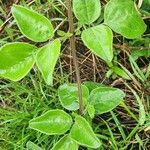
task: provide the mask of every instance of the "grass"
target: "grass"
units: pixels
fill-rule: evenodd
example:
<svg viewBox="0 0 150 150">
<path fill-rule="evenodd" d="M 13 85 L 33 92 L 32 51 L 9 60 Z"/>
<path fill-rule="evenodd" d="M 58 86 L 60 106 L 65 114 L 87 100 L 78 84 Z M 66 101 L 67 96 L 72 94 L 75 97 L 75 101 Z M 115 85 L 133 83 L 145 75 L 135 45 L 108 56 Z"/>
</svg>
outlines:
<svg viewBox="0 0 150 150">
<path fill-rule="evenodd" d="M 47 110 L 57 107 L 56 91 L 55 91 L 50 88 L 46 87 L 39 82 L 37 85 L 37 81 L 30 78 L 26 78 L 22 83 L 8 83 L 1 86 L 1 91 L 3 91 L 6 93 L 1 93 L 2 97 L 1 95 L 2 105 L 0 110 L 1 116 L 0 115 L 1 125 L 1 138 L 0 138 L 2 149 L 4 148 L 8 149 L 9 146 L 11 148 L 9 149 L 17 148 L 15 149 L 23 148 L 25 143 L 30 139 L 31 139 L 39 143 L 41 145 L 43 142 L 49 145 L 50 145 L 51 138 L 34 132 L 29 129 L 28 128 L 28 121 L 32 118 L 39 115 Z M 48 93 L 46 94 L 42 94 L 40 93 Z M 38 142 L 39 140 L 41 143 Z"/>
<path fill-rule="evenodd" d="M 78 38 L 78 57 L 80 66 L 82 83 L 86 80 L 91 80 L 110 85 L 112 85 L 121 89 L 126 93 L 125 101 L 117 108 L 109 113 L 97 116 L 93 120 L 93 128 L 99 139 L 103 142 L 103 146 L 100 150 L 150 150 L 150 110 L 149 79 L 143 81 L 144 77 L 140 69 L 148 66 L 149 58 L 144 57 L 137 61 L 137 65 L 134 61 L 130 62 L 127 60 L 127 56 L 121 46 L 114 49 L 117 61 L 123 66 L 125 66 L 124 70 L 132 77 L 132 81 L 129 82 L 120 80 L 115 76 L 109 79 L 105 77 L 107 70 L 107 68 L 101 60 L 91 54 L 83 45 Z M 28 123 L 30 119 L 40 115 L 48 110 L 56 108 L 61 108 L 59 101 L 58 103 L 57 88 L 61 83 L 69 82 L 67 81 L 75 82 L 74 68 L 72 66 L 72 57 L 68 49 L 68 43 L 65 38 L 62 49 L 63 53 L 57 65 L 54 75 L 54 87 L 47 86 L 44 82 L 39 72 L 34 67 L 32 70 L 24 79 L 19 82 L 11 82 L 0 78 L 0 150 L 22 150 L 26 149 L 26 142 L 31 141 L 43 148 L 49 150 L 58 139 L 58 136 L 49 136 L 39 133 L 28 128 Z M 64 6 L 64 1 L 58 0 L 50 0 L 40 5 L 40 1 L 29 1 L 21 0 L 19 4 L 26 5 L 31 5 L 32 8 L 52 19 L 56 28 L 66 31 L 68 30 L 66 19 L 65 7 Z M 11 19 L 0 36 L 0 45 L 13 41 L 28 41 L 20 33 L 14 24 L 13 20 Z M 136 41 L 137 45 L 134 45 L 135 41 L 128 41 L 119 37 L 115 37 L 115 42 L 119 45 L 125 44 L 129 47 L 135 47 L 140 49 L 145 47 L 150 49 L 147 45 L 143 45 Z M 0 15 L 4 22 L 10 9 L 11 2 L 0 1 Z M 144 35 L 145 38 L 150 38 L 149 32 Z M 149 18 L 145 21 L 149 22 Z M 38 46 L 42 46 L 41 42 Z"/>
</svg>

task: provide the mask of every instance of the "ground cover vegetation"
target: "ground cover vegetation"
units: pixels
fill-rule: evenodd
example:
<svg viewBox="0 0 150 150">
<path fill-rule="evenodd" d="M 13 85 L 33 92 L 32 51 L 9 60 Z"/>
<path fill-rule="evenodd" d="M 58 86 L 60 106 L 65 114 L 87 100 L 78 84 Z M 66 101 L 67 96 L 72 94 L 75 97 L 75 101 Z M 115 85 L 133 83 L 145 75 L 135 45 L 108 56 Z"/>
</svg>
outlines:
<svg viewBox="0 0 150 150">
<path fill-rule="evenodd" d="M 94 149 L 105 150 L 109 149 L 118 150 L 150 150 L 150 48 L 150 0 L 48 0 L 14 0 L 10 1 L 2 0 L 0 2 L 0 149 L 5 150 L 22 150 L 26 149 L 31 150 L 71 150 Z"/>
</svg>

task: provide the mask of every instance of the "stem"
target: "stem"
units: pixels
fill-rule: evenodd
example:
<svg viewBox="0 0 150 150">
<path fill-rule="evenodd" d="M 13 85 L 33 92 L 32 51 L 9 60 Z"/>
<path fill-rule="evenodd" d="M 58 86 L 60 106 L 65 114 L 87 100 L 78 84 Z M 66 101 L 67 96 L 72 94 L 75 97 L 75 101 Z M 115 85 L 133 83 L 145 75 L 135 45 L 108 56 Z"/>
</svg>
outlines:
<svg viewBox="0 0 150 150">
<path fill-rule="evenodd" d="M 72 35 L 70 38 L 70 47 L 72 52 L 74 67 L 75 65 L 75 70 L 77 82 L 78 89 L 79 103 L 79 110 L 81 115 L 83 115 L 83 104 L 82 93 L 81 84 L 80 73 L 77 60 L 76 51 L 76 45 L 74 30 L 75 32 L 74 28 L 74 24 L 73 19 L 72 9 L 71 0 L 67 0 L 68 15 L 69 27 L 69 32 L 73 34 Z"/>
</svg>

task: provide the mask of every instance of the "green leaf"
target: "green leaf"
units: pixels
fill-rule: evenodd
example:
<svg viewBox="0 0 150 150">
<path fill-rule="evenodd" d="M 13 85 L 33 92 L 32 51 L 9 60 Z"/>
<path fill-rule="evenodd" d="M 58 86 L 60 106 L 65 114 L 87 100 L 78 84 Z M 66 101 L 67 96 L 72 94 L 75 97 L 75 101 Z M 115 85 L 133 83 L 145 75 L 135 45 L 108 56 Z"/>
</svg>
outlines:
<svg viewBox="0 0 150 150">
<path fill-rule="evenodd" d="M 110 63 L 112 61 L 113 57 L 113 52 L 112 48 L 113 36 L 112 32 L 110 28 L 104 25 L 99 25 L 85 30 L 83 31 L 81 37 L 85 45 L 95 54 L 108 63 Z"/>
<path fill-rule="evenodd" d="M 143 0 L 142 7 L 142 9 L 148 12 L 149 14 L 150 12 L 150 0 Z"/>
<path fill-rule="evenodd" d="M 0 76 L 5 77 L 3 78 L 9 79 L 13 81 L 18 81 L 22 79 L 23 77 L 27 75 L 27 74 L 30 70 L 34 64 L 35 61 L 33 55 L 35 53 L 36 47 L 32 45 L 26 43 L 16 42 L 14 43 L 10 43 L 5 45 L 0 48 Z"/>
<path fill-rule="evenodd" d="M 46 41 L 51 38 L 52 38 L 54 34 L 54 30 L 52 25 L 50 21 L 45 17 L 43 15 L 39 14 L 38 13 L 28 9 L 22 6 L 17 5 L 13 5 L 12 9 L 11 9 L 13 17 L 14 17 L 19 28 L 22 34 L 26 36 L 29 39 L 36 42 L 42 42 Z"/>
<path fill-rule="evenodd" d="M 95 110 L 94 106 L 89 104 L 87 108 L 88 113 L 91 119 L 92 118 L 93 119 L 95 114 Z"/>
<path fill-rule="evenodd" d="M 55 134 L 59 135 L 63 134 L 70 129 L 70 128 L 72 124 L 72 120 L 71 116 L 67 114 L 67 113 L 62 110 L 55 109 L 57 110 L 52 110 L 48 111 L 42 115 L 36 118 L 32 118 L 34 119 L 30 120 L 29 125 L 30 128 L 38 131 L 42 133 L 44 133 L 48 135 L 57 135 Z"/>
<path fill-rule="evenodd" d="M 74 125 L 73 126 L 70 132 L 70 137 L 73 139 L 79 144 L 86 147 L 95 148 L 99 148 L 101 146 L 101 142 L 99 140 L 96 136 L 88 122 L 84 118 L 80 116 L 76 116 Z"/>
<path fill-rule="evenodd" d="M 134 61 L 135 61 L 140 57 L 145 56 L 146 57 L 150 57 L 150 49 L 144 49 L 142 50 L 135 50 L 131 51 L 131 56 Z"/>
<path fill-rule="evenodd" d="M 99 0 L 73 0 L 73 11 L 76 17 L 80 22 L 80 23 L 85 24 L 90 24 L 97 20 L 101 13 L 101 5 Z"/>
<path fill-rule="evenodd" d="M 48 85 L 53 85 L 53 75 L 54 69 L 60 54 L 60 50 L 61 46 L 60 40 L 57 39 L 52 42 L 48 44 L 41 48 L 40 47 L 40 51 L 37 54 L 36 59 L 36 63 L 45 81 Z"/>
<path fill-rule="evenodd" d="M 118 33 L 127 38 L 132 39 L 136 38 L 140 36 L 145 32 L 146 28 L 146 26 L 144 22 L 140 16 L 139 13 L 135 7 L 134 2 L 131 0 L 110 0 L 107 4 L 105 8 L 104 15 L 104 21 L 106 25 L 107 25 L 117 33 Z"/>
<path fill-rule="evenodd" d="M 32 142 L 30 141 L 28 141 L 26 145 L 27 149 L 28 150 L 44 150 Z"/>
<path fill-rule="evenodd" d="M 64 84 L 60 86 L 58 90 L 58 94 L 59 98 L 60 101 L 62 106 L 66 109 L 73 111 L 73 110 L 77 110 L 79 109 L 78 90 L 77 84 Z M 82 88 L 82 97 L 85 103 L 87 100 L 89 95 L 89 91 L 87 87 L 83 85 L 81 86 Z"/>
<path fill-rule="evenodd" d="M 62 37 L 66 38 L 66 39 L 71 37 L 72 35 L 73 34 L 69 32 L 65 32 L 61 30 L 57 30 L 57 34 Z"/>
<path fill-rule="evenodd" d="M 112 69 L 114 73 L 122 77 L 127 80 L 131 80 L 131 79 L 124 70 L 118 67 L 118 66 L 114 66 L 110 69 Z"/>
<path fill-rule="evenodd" d="M 78 150 L 78 144 L 74 141 L 67 135 L 66 135 L 60 139 L 54 146 L 52 149 L 53 150 Z"/>
<path fill-rule="evenodd" d="M 106 78 L 111 78 L 109 77 L 113 74 L 113 70 L 110 68 L 112 67 L 110 67 L 106 74 Z"/>
<path fill-rule="evenodd" d="M 96 88 L 101 87 L 108 87 L 105 85 L 100 83 L 89 81 L 85 81 L 84 84 L 89 90 L 89 92 L 90 92 Z"/>
<path fill-rule="evenodd" d="M 92 91 L 89 98 L 89 103 L 94 106 L 95 110 L 95 113 L 100 114 L 102 114 L 108 112 L 113 109 L 118 105 L 119 105 L 125 96 L 124 92 L 121 90 L 116 88 L 106 87 L 99 87 L 101 88 L 97 88 Z"/>
</svg>

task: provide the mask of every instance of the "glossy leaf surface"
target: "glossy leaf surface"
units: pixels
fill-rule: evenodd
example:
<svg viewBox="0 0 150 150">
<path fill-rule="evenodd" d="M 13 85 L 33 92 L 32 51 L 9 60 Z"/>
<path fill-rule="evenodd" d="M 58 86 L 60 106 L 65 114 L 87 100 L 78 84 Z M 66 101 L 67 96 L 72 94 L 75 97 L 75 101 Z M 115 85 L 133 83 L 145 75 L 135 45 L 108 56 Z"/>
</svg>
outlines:
<svg viewBox="0 0 150 150">
<path fill-rule="evenodd" d="M 44 150 L 32 142 L 30 141 L 28 141 L 26 145 L 27 149 L 28 150 Z"/>
<path fill-rule="evenodd" d="M 61 46 L 60 40 L 57 39 L 52 42 L 48 44 L 41 48 L 40 47 L 40 51 L 37 54 L 36 59 L 36 63 L 45 81 L 48 85 L 52 85 L 53 83 L 53 75 L 54 69 L 60 54 L 60 50 Z"/>
<path fill-rule="evenodd" d="M 95 21 L 97 20 L 100 15 L 101 11 L 101 5 L 99 0 L 73 0 L 73 11 L 77 19 L 83 24 L 90 24 Z"/>
<path fill-rule="evenodd" d="M 78 144 L 74 141 L 67 135 L 66 135 L 60 139 L 54 146 L 52 149 L 53 150 L 78 150 Z"/>
<path fill-rule="evenodd" d="M 3 78 L 9 79 L 13 81 L 18 81 L 22 79 L 28 73 L 32 67 L 35 61 L 33 56 L 35 52 L 36 48 L 35 46 L 26 43 L 17 42 L 13 43 L 7 44 L 0 48 L 0 76 L 5 77 Z"/>
<path fill-rule="evenodd" d="M 12 9 L 11 9 L 13 17 L 14 17 L 17 24 L 19 28 L 22 33 L 23 34 L 29 39 L 36 42 L 43 42 L 49 39 L 54 36 L 54 31 L 53 27 L 51 23 L 47 18 L 42 15 L 24 7 L 19 5 L 13 5 Z"/>
<path fill-rule="evenodd" d="M 95 54 L 108 63 L 110 63 L 112 61 L 113 57 L 112 42 L 113 44 L 113 36 L 112 32 L 110 28 L 104 25 L 97 25 L 99 26 L 92 27 L 83 31 L 81 37 L 85 45 Z"/>
<path fill-rule="evenodd" d="M 64 108 L 72 111 L 73 110 L 78 110 L 79 108 L 78 91 L 77 84 L 64 84 L 60 86 L 58 90 L 58 93 L 59 99 L 61 103 Z M 89 95 L 89 91 L 87 87 L 83 85 L 82 86 L 82 96 L 84 101 L 87 101 Z"/>
<path fill-rule="evenodd" d="M 30 128 L 46 134 L 49 135 L 54 135 L 59 134 L 57 135 L 63 134 L 68 130 L 69 130 L 72 124 L 72 118 L 67 113 L 62 110 L 51 110 L 38 117 L 33 119 L 29 122 L 29 126 Z"/>
<path fill-rule="evenodd" d="M 89 103 L 94 106 L 95 110 L 95 113 L 100 114 L 102 114 L 108 112 L 113 109 L 118 105 L 119 105 L 125 96 L 124 92 L 121 90 L 116 88 L 106 87 L 99 87 L 101 88 L 97 88 L 92 91 L 89 98 Z"/>
<path fill-rule="evenodd" d="M 101 142 L 99 140 L 96 136 L 88 122 L 84 118 L 80 116 L 76 116 L 74 125 L 73 126 L 70 132 L 70 135 L 72 139 L 73 139 L 79 144 L 86 147 L 95 148 L 99 148 L 101 146 Z"/>
<path fill-rule="evenodd" d="M 105 24 L 106 24 L 117 33 L 118 33 L 127 38 L 132 39 L 136 38 L 140 36 L 145 32 L 146 28 L 146 26 L 144 22 L 140 16 L 139 13 L 135 7 L 134 2 L 131 0 L 110 0 L 107 4 L 105 8 L 104 15 L 104 20 Z"/>
</svg>

